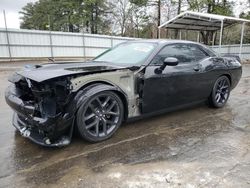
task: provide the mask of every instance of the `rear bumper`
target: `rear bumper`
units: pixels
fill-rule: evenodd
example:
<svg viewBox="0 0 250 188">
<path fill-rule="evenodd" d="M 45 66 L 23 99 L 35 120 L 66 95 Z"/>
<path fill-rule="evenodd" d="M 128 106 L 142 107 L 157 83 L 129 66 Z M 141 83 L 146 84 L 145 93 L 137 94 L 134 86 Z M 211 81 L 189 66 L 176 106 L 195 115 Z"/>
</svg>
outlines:
<svg viewBox="0 0 250 188">
<path fill-rule="evenodd" d="M 242 68 L 241 66 L 230 70 L 231 80 L 231 89 L 234 89 L 236 87 L 240 80 L 242 76 Z"/>
<path fill-rule="evenodd" d="M 68 113 L 64 114 L 60 113 L 55 116 L 51 117 L 37 117 L 35 112 L 37 108 L 36 104 L 30 103 L 21 99 L 21 91 L 17 89 L 13 84 L 6 89 L 5 98 L 7 103 L 14 111 L 13 120 L 13 124 L 15 128 L 19 131 L 21 135 L 27 138 L 40 145 L 45 146 L 53 147 L 58 146 L 63 146 L 68 145 L 71 141 L 73 127 L 73 123 L 74 117 L 70 117 Z"/>
</svg>

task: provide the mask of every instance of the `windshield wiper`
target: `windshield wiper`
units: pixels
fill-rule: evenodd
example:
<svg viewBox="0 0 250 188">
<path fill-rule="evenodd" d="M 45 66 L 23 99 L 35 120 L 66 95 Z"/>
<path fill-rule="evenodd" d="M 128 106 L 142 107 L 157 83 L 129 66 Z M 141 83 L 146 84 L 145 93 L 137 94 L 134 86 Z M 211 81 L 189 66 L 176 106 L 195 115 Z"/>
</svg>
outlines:
<svg viewBox="0 0 250 188">
<path fill-rule="evenodd" d="M 136 65 L 127 67 L 129 70 L 134 71 L 140 69 L 140 66 L 134 66 Z"/>
</svg>

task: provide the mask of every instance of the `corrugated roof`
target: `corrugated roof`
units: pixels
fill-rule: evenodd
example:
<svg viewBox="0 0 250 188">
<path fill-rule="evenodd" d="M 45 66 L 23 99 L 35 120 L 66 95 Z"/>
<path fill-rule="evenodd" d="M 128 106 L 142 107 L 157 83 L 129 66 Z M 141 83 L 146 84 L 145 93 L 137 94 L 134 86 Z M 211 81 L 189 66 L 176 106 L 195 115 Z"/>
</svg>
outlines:
<svg viewBox="0 0 250 188">
<path fill-rule="evenodd" d="M 166 22 L 159 26 L 159 28 L 163 28 L 164 27 L 174 29 L 196 30 L 214 31 L 219 30 L 220 30 L 222 20 L 223 22 L 224 27 L 225 27 L 238 23 L 249 22 L 250 24 L 250 20 L 233 17 L 219 15 L 204 13 L 203 13 L 187 11 L 182 13 L 170 20 Z"/>
</svg>

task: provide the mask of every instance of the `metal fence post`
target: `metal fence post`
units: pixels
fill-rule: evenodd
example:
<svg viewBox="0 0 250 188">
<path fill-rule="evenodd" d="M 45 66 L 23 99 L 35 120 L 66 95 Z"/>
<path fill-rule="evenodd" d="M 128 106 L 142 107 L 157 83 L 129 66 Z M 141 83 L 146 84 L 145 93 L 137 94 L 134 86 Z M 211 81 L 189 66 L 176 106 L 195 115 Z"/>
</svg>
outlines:
<svg viewBox="0 0 250 188">
<path fill-rule="evenodd" d="M 200 31 L 197 31 L 197 42 L 200 42 Z"/>
<path fill-rule="evenodd" d="M 48 15 L 48 19 L 49 29 L 49 34 L 50 44 L 51 58 L 54 59 L 53 50 L 52 38 L 51 29 L 50 16 L 51 15 Z"/>
<path fill-rule="evenodd" d="M 83 40 L 83 55 L 85 61 L 86 59 L 86 54 L 85 41 L 85 37 L 83 32 L 82 36 Z"/>
<path fill-rule="evenodd" d="M 219 48 L 220 54 L 222 52 L 221 49 L 222 42 L 223 30 L 224 26 L 224 22 L 225 21 L 221 20 L 221 24 L 220 33 L 219 44 Z"/>
<path fill-rule="evenodd" d="M 111 41 L 111 47 L 113 47 L 113 37 L 112 35 L 110 39 Z"/>
<path fill-rule="evenodd" d="M 243 44 L 244 34 L 245 22 L 243 22 L 241 26 L 241 33 L 240 46 L 239 55 L 241 58 L 242 54 L 242 48 Z"/>
<path fill-rule="evenodd" d="M 9 55 L 9 59 L 11 62 L 12 58 L 10 45 L 9 34 L 9 32 L 8 31 L 6 19 L 5 10 L 3 10 L 4 20 L 5 24 L 5 28 L 7 43 Z"/>
<path fill-rule="evenodd" d="M 53 50 L 52 37 L 51 31 L 49 31 L 50 45 L 51 54 L 51 58 L 54 59 Z"/>
</svg>

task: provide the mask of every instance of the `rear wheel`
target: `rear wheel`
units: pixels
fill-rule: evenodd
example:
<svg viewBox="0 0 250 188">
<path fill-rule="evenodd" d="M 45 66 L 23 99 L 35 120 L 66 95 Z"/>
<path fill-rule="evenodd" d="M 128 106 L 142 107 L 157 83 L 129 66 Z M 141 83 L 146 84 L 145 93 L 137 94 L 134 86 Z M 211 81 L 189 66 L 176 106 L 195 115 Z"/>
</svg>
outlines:
<svg viewBox="0 0 250 188">
<path fill-rule="evenodd" d="M 219 108 L 223 107 L 226 103 L 229 97 L 230 93 L 230 81 L 227 76 L 220 76 L 216 81 L 214 85 L 213 90 L 209 98 L 209 101 L 210 105 L 216 108 Z"/>
<path fill-rule="evenodd" d="M 102 141 L 109 138 L 114 134 L 121 124 L 123 119 L 124 109 L 123 103 L 119 97 L 114 92 L 110 91 L 104 91 L 96 94 L 88 98 L 85 103 L 82 104 L 77 113 L 77 127 L 81 137 L 82 137 L 88 141 L 95 142 Z"/>
</svg>

